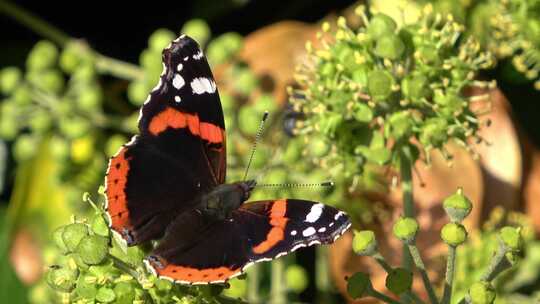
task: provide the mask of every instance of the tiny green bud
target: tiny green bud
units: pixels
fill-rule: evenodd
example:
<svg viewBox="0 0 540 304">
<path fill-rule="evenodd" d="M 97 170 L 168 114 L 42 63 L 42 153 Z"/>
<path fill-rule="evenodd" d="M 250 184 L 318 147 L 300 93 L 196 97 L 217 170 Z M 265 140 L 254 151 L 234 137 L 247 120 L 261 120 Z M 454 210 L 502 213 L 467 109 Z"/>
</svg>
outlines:
<svg viewBox="0 0 540 304">
<path fill-rule="evenodd" d="M 287 267 L 285 275 L 288 288 L 297 293 L 300 293 L 306 289 L 309 283 L 308 279 L 308 275 L 305 269 L 298 265 L 292 265 Z"/>
<path fill-rule="evenodd" d="M 427 120 L 422 128 L 420 136 L 420 141 L 423 145 L 427 147 L 431 146 L 436 147 L 440 147 L 445 144 L 448 139 L 447 128 L 448 130 L 448 124 L 446 120 L 442 118 L 431 118 Z"/>
<path fill-rule="evenodd" d="M 56 266 L 48 270 L 47 277 L 47 283 L 52 289 L 64 292 L 71 292 L 75 287 L 76 283 L 79 273 L 78 269 L 71 269 L 67 267 L 62 267 Z"/>
<path fill-rule="evenodd" d="M 31 158 L 36 154 L 38 145 L 39 143 L 39 139 L 29 134 L 23 134 L 18 137 L 13 147 L 13 152 L 15 157 L 17 161 L 21 162 L 27 160 Z"/>
<path fill-rule="evenodd" d="M 191 37 L 195 40 L 202 45 L 206 44 L 211 35 L 211 31 L 207 23 L 202 19 L 193 19 L 186 22 L 182 27 L 181 32 Z"/>
<path fill-rule="evenodd" d="M 156 279 L 155 285 L 158 290 L 161 291 L 167 292 L 171 290 L 173 285 L 171 281 L 164 279 L 158 279 L 157 281 Z"/>
<path fill-rule="evenodd" d="M 473 304 L 490 304 L 494 302 L 496 295 L 495 291 L 491 284 L 487 282 L 481 281 L 475 283 L 470 287 L 469 292 L 470 297 Z"/>
<path fill-rule="evenodd" d="M 105 220 L 101 214 L 100 213 L 96 213 L 93 218 L 91 223 L 91 227 L 92 231 L 98 235 L 105 237 L 109 237 L 109 228 Z"/>
<path fill-rule="evenodd" d="M 447 224 L 442 228 L 441 233 L 441 237 L 445 243 L 451 246 L 455 247 L 460 245 L 466 241 L 467 237 L 467 232 L 464 226 L 458 223 L 451 222 Z"/>
<path fill-rule="evenodd" d="M 424 74 L 418 74 L 420 75 L 409 76 L 405 77 L 402 81 L 402 89 L 404 96 L 411 100 L 415 104 L 419 104 L 421 98 L 426 98 L 431 95 L 431 91 L 428 85 L 429 84 L 428 79 Z"/>
<path fill-rule="evenodd" d="M 115 301 L 116 297 L 115 293 L 114 293 L 113 289 L 106 287 L 100 287 L 98 291 L 95 298 L 98 301 L 104 303 L 111 303 Z"/>
<path fill-rule="evenodd" d="M 368 91 L 372 98 L 376 100 L 383 100 L 390 96 L 392 92 L 392 87 L 394 84 L 394 79 L 391 73 L 387 71 L 383 70 L 372 70 L 368 75 Z"/>
<path fill-rule="evenodd" d="M 254 107 L 248 106 L 250 105 L 245 105 L 240 108 L 238 116 L 238 122 L 240 130 L 244 133 L 251 136 L 255 135 L 258 129 L 261 119 Z"/>
<path fill-rule="evenodd" d="M 65 244 L 64 243 L 62 236 L 64 231 L 65 226 L 59 226 L 53 233 L 53 240 L 55 244 L 60 250 L 63 253 L 69 252 Z"/>
<path fill-rule="evenodd" d="M 357 121 L 369 123 L 373 118 L 373 112 L 372 110 L 367 104 L 363 103 L 355 103 L 353 107 L 353 114 Z"/>
<path fill-rule="evenodd" d="M 393 232 L 396 237 L 406 243 L 413 243 L 418 232 L 419 228 L 418 222 L 414 218 L 406 217 L 402 217 L 393 225 Z"/>
<path fill-rule="evenodd" d="M 390 272 L 386 278 L 386 282 L 385 284 L 388 289 L 394 293 L 398 295 L 411 290 L 412 285 L 413 281 L 413 275 L 411 271 L 407 269 L 403 268 L 395 268 Z"/>
<path fill-rule="evenodd" d="M 223 295 L 227 296 L 231 298 L 240 298 L 245 297 L 247 289 L 247 284 L 245 279 L 241 279 L 239 276 L 238 278 L 228 281 L 230 285 L 230 287 L 225 289 L 224 288 Z"/>
<path fill-rule="evenodd" d="M 469 215 L 472 209 L 472 203 L 463 193 L 463 189 L 459 188 L 456 193 L 446 198 L 443 203 L 443 207 L 450 218 L 453 222 L 460 222 Z"/>
<path fill-rule="evenodd" d="M 352 247 L 354 252 L 359 255 L 366 256 L 371 256 L 377 252 L 377 243 L 375 235 L 373 231 L 369 230 L 357 231 L 355 229 L 354 234 Z"/>
<path fill-rule="evenodd" d="M 42 40 L 35 44 L 28 56 L 26 63 L 27 67 L 31 70 L 37 71 L 52 67 L 55 63 L 57 59 L 58 55 L 58 50 L 56 46 L 50 41 Z"/>
<path fill-rule="evenodd" d="M 148 93 L 148 90 L 144 81 L 134 81 L 129 84 L 127 93 L 129 101 L 130 101 L 135 105 L 139 106 L 143 104 L 143 103 L 147 97 Z"/>
<path fill-rule="evenodd" d="M 326 155 L 329 152 L 330 148 L 330 144 L 325 141 L 324 138 L 319 137 L 315 137 L 310 140 L 309 145 L 309 149 L 310 154 L 316 157 L 322 157 Z"/>
<path fill-rule="evenodd" d="M 78 245 L 76 251 L 81 257 L 83 262 L 90 265 L 94 265 L 99 264 L 104 261 L 108 254 L 108 239 L 104 237 L 97 235 L 90 235 L 83 238 Z"/>
<path fill-rule="evenodd" d="M 390 35 L 385 35 L 381 37 L 377 40 L 374 52 L 378 57 L 385 58 L 392 60 L 396 60 L 402 56 L 405 50 L 405 45 L 398 35 L 394 34 L 388 34 Z"/>
<path fill-rule="evenodd" d="M 347 280 L 347 292 L 353 299 L 357 299 L 363 297 L 367 295 L 371 289 L 371 282 L 368 274 L 361 272 L 357 272 Z"/>
<path fill-rule="evenodd" d="M 118 151 L 123 144 L 126 143 L 127 139 L 125 136 L 119 134 L 115 134 L 108 139 L 105 146 L 105 152 L 109 158 L 110 157 L 111 157 L 118 152 Z"/>
<path fill-rule="evenodd" d="M 97 293 L 96 283 L 86 281 L 86 276 L 82 275 L 78 278 L 75 290 L 76 294 L 81 297 L 89 300 L 94 299 Z"/>
<path fill-rule="evenodd" d="M 79 223 L 74 223 L 65 226 L 62 235 L 62 239 L 68 250 L 71 252 L 75 251 L 81 240 L 88 235 L 88 228 L 85 224 Z"/>
<path fill-rule="evenodd" d="M 132 304 L 135 298 L 135 291 L 132 284 L 128 282 L 119 282 L 115 285 L 114 290 L 114 292 L 116 296 L 116 299 L 115 303 L 122 304 Z"/>
<path fill-rule="evenodd" d="M 7 95 L 14 91 L 20 82 L 22 77 L 22 73 L 18 68 L 14 67 L 7 67 L 0 70 L 0 92 Z"/>
<path fill-rule="evenodd" d="M 89 267 L 82 259 L 79 254 L 75 253 L 70 253 L 69 256 L 71 260 L 75 265 L 77 267 L 80 269 L 87 270 Z"/>
<path fill-rule="evenodd" d="M 396 140 L 408 137 L 412 131 L 413 127 L 413 121 L 409 112 L 407 111 L 399 111 L 401 112 L 396 112 L 392 114 L 388 120 L 387 128 L 387 136 L 392 136 Z"/>
<path fill-rule="evenodd" d="M 396 22 L 392 18 L 387 15 L 383 14 L 378 14 L 371 18 L 367 31 L 369 35 L 376 39 L 390 33 L 394 33 L 397 27 Z"/>
<path fill-rule="evenodd" d="M 514 252 L 518 252 L 522 249 L 523 243 L 523 238 L 521 234 L 521 229 L 519 228 L 512 227 L 508 226 L 504 226 L 500 231 L 499 236 L 505 246 L 509 251 Z"/>
<path fill-rule="evenodd" d="M 236 71 L 235 75 L 236 79 L 234 83 L 236 88 L 239 92 L 243 94 L 248 95 L 258 86 L 258 79 L 254 73 L 250 70 L 247 68 L 243 68 Z"/>
<path fill-rule="evenodd" d="M 161 52 L 166 46 L 170 44 L 173 39 L 175 38 L 175 34 L 171 31 L 167 29 L 162 28 L 157 30 L 152 33 L 148 40 L 148 44 L 150 48 L 154 51 Z"/>
</svg>

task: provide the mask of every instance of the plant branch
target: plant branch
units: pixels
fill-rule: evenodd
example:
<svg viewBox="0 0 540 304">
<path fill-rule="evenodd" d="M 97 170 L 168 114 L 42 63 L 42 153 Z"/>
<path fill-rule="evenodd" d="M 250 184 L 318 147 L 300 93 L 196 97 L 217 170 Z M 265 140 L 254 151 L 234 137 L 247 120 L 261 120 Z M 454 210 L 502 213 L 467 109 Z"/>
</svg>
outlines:
<svg viewBox="0 0 540 304">
<path fill-rule="evenodd" d="M 482 276 L 480 280 L 490 282 L 498 275 L 503 271 L 511 267 L 512 266 L 506 257 L 507 251 L 500 240 L 498 249 L 496 253 L 491 260 L 490 264 Z"/>
<path fill-rule="evenodd" d="M 7 16 L 12 18 L 19 23 L 29 28 L 40 35 L 49 39 L 62 46 L 64 46 L 71 38 L 71 37 L 59 29 L 51 25 L 30 12 L 15 4 L 5 0 L 0 0 L 0 12 Z"/>
<path fill-rule="evenodd" d="M 257 304 L 261 302 L 260 295 L 259 296 L 260 269 L 260 265 L 256 263 L 250 267 L 247 277 L 247 283 L 248 287 L 247 294 L 247 300 L 250 304 L 251 303 Z"/>
<path fill-rule="evenodd" d="M 271 299 L 270 303 L 275 304 L 286 304 L 285 284 L 284 280 L 285 280 L 284 272 L 285 272 L 285 259 L 278 259 L 272 263 L 271 268 Z"/>
<path fill-rule="evenodd" d="M 412 244 L 407 246 L 409 250 L 413 260 L 416 266 L 419 270 L 426 290 L 428 294 L 430 301 L 433 304 L 438 304 L 438 300 L 431 283 L 420 254 L 416 245 Z"/>
<path fill-rule="evenodd" d="M 400 304 L 400 302 L 393 299 L 371 288 L 368 292 L 369 295 L 383 302 L 393 304 Z"/>
<path fill-rule="evenodd" d="M 404 146 L 400 154 L 400 166 L 401 184 L 402 190 L 403 208 L 404 216 L 407 217 L 414 218 L 415 214 L 414 209 L 413 188 L 412 177 L 412 165 L 410 149 L 406 146 Z M 404 243 L 402 253 L 402 266 L 407 269 L 412 269 L 412 260 L 406 245 Z"/>
</svg>

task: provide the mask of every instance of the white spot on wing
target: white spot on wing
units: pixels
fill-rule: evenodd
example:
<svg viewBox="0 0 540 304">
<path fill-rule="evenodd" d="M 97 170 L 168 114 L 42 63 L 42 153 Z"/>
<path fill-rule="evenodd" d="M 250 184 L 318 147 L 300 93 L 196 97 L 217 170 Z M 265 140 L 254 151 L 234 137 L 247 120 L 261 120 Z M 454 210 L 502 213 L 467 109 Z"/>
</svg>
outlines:
<svg viewBox="0 0 540 304">
<path fill-rule="evenodd" d="M 200 60 L 203 56 L 203 54 L 201 50 L 199 50 L 195 55 L 194 53 L 193 58 L 196 60 Z"/>
<path fill-rule="evenodd" d="M 210 93 L 214 93 L 216 90 L 216 85 L 214 81 L 210 79 L 202 77 L 198 77 L 200 78 L 195 78 L 191 83 L 191 87 L 193 91 L 193 93 L 198 94 Z"/>
<path fill-rule="evenodd" d="M 186 58 L 185 56 L 183 60 L 186 61 L 188 60 L 189 56 L 186 56 Z"/>
<path fill-rule="evenodd" d="M 320 227 L 322 228 L 318 229 L 318 232 L 321 233 L 325 232 L 326 230 L 326 228 L 324 227 Z"/>
<path fill-rule="evenodd" d="M 180 74 L 175 74 L 175 75 L 173 79 L 173 86 L 177 89 L 179 90 L 180 89 L 184 86 L 185 82 L 183 78 Z"/>
<path fill-rule="evenodd" d="M 181 63 L 180 62 L 177 66 L 177 71 L 180 72 L 183 68 L 183 64 Z"/>
<path fill-rule="evenodd" d="M 177 95 L 177 96 L 174 97 L 175 101 L 178 103 L 182 102 L 181 101 L 181 97 Z"/>
<path fill-rule="evenodd" d="M 311 227 L 310 227 L 306 228 L 306 229 L 302 231 L 302 235 L 305 237 L 308 237 L 316 233 L 316 232 L 315 228 Z"/>
<path fill-rule="evenodd" d="M 298 233 L 297 232 L 296 230 L 292 230 L 290 233 L 290 235 L 294 236 Z"/>
<path fill-rule="evenodd" d="M 320 217 L 321 216 L 323 211 L 324 205 L 320 203 L 316 204 L 314 204 L 311 208 L 310 212 L 306 215 L 305 222 L 315 223 Z"/>
<path fill-rule="evenodd" d="M 344 215 L 345 213 L 341 211 L 339 211 L 334 217 L 335 221 L 336 220 L 340 217 Z"/>
</svg>

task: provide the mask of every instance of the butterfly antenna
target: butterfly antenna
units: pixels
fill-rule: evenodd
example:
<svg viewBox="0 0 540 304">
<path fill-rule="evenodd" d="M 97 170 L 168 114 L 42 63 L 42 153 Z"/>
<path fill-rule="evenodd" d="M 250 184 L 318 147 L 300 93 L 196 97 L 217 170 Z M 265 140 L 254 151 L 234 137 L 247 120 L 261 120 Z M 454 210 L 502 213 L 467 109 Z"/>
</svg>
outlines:
<svg viewBox="0 0 540 304">
<path fill-rule="evenodd" d="M 265 121 L 266 121 L 269 115 L 268 111 L 264 111 L 263 117 L 258 128 L 253 145 L 251 151 L 251 153 L 248 162 L 243 179 L 244 180 L 246 180 L 248 175 L 249 169 L 253 159 L 255 151 L 256 151 L 257 145 L 261 136 L 262 132 L 264 128 Z"/>
<path fill-rule="evenodd" d="M 257 184 L 256 187 L 267 187 L 272 188 L 276 187 L 289 188 L 305 188 L 326 187 L 333 187 L 335 182 L 331 181 L 325 181 L 327 182 L 315 183 L 277 183 L 261 184 Z"/>
</svg>

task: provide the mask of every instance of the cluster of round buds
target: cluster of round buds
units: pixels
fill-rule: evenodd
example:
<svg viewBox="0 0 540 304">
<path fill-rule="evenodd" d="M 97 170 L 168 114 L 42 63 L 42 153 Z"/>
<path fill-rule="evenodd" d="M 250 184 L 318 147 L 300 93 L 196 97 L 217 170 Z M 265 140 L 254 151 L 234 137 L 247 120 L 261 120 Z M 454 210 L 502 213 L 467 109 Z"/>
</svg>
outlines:
<svg viewBox="0 0 540 304">
<path fill-rule="evenodd" d="M 343 172 L 352 176 L 359 175 L 367 163 L 383 165 L 399 160 L 398 153 L 405 146 L 411 146 L 416 158 L 420 157 L 419 150 L 439 149 L 449 159 L 444 145 L 452 140 L 467 148 L 467 139 L 474 138 L 481 141 L 477 134 L 480 124 L 477 113 L 469 106 L 474 102 L 487 96 L 465 96 L 464 89 L 475 86 L 491 87 L 495 84 L 474 80 L 477 71 L 493 66 L 492 55 L 480 51 L 480 44 L 469 38 L 461 38 L 464 28 L 453 20 L 451 15 L 445 17 L 439 14 L 433 14 L 429 5 L 418 21 L 400 28 L 392 18 L 383 14 L 376 14 L 369 19 L 361 5 L 356 11 L 363 21 L 364 26 L 357 29 L 350 29 L 345 18 L 339 17 L 336 29 L 324 22 L 317 47 L 307 42 L 308 60 L 299 67 L 296 77 L 299 88 L 290 90 L 292 102 L 296 111 L 303 113 L 307 119 L 297 125 L 296 132 L 301 134 L 314 133 L 329 147 L 321 158 L 329 166 L 344 166 Z M 429 153 L 425 153 L 427 163 Z"/>
<path fill-rule="evenodd" d="M 112 236 L 111 232 L 103 216 L 103 212 L 90 202 L 94 206 L 96 211 L 91 219 L 77 220 L 73 218 L 71 223 L 57 228 L 53 234 L 55 258 L 48 262 L 52 263 L 46 275 L 46 281 L 48 285 L 54 292 L 49 299 L 61 298 L 64 302 L 77 303 L 131 303 L 139 304 L 151 302 L 167 303 L 176 302 L 189 304 L 194 303 L 208 303 L 202 298 L 211 298 L 207 294 L 211 288 L 196 290 L 188 290 L 167 280 L 159 279 L 152 274 L 147 274 L 142 263 L 145 252 L 137 246 L 126 248 Z M 224 288 L 220 287 L 218 294 Z"/>
<path fill-rule="evenodd" d="M 486 48 L 492 52 L 496 57 L 501 59 L 512 57 L 513 67 L 529 80 L 534 81 L 534 87 L 540 91 L 540 3 L 535 0 L 512 1 L 508 0 L 492 0 L 484 3 L 479 7 L 471 17 L 473 24 L 480 23 L 478 26 L 473 26 L 473 34 L 485 34 L 482 40 Z M 481 33 L 476 33 L 478 29 Z"/>
</svg>

